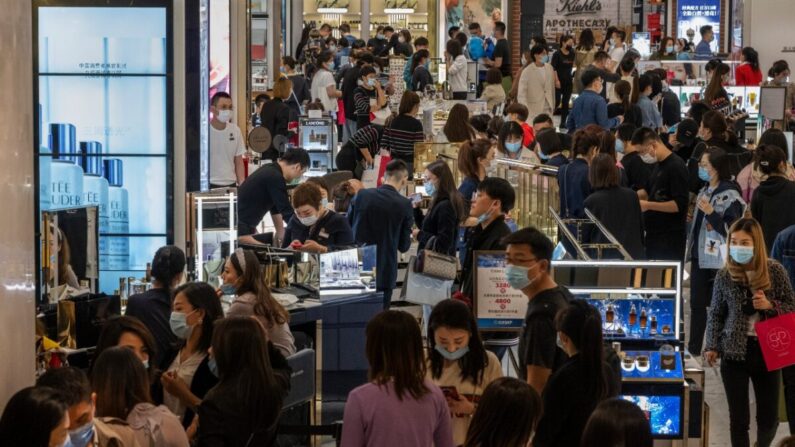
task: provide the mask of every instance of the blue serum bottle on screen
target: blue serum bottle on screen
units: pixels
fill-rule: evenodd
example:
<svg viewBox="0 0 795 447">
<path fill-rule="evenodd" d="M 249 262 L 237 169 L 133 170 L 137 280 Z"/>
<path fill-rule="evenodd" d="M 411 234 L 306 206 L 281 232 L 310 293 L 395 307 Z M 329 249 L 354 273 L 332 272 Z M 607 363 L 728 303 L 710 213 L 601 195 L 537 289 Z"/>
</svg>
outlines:
<svg viewBox="0 0 795 447">
<path fill-rule="evenodd" d="M 108 256 L 107 239 L 104 235 L 109 232 L 109 182 L 103 175 L 102 154 L 102 144 L 95 141 L 80 142 L 81 156 L 81 164 L 84 172 L 83 181 L 83 202 L 85 206 L 96 206 L 98 210 L 98 224 L 100 236 L 99 241 L 99 255 L 100 269 L 108 265 Z"/>
<path fill-rule="evenodd" d="M 129 233 L 129 222 L 128 191 L 123 186 L 123 167 L 122 160 L 116 159 L 108 159 L 103 161 L 104 167 L 104 175 L 109 184 L 108 205 L 108 232 L 112 234 L 121 234 L 125 235 Z M 129 238 L 124 236 L 107 237 L 107 263 L 102 269 L 115 270 L 129 270 Z"/>
<path fill-rule="evenodd" d="M 82 203 L 83 187 L 82 169 L 77 164 L 79 157 L 76 141 L 76 127 L 71 124 L 60 124 L 52 123 L 50 127 L 50 135 L 49 142 L 53 157 L 50 168 L 50 209 L 60 209 L 80 207 Z"/>
</svg>

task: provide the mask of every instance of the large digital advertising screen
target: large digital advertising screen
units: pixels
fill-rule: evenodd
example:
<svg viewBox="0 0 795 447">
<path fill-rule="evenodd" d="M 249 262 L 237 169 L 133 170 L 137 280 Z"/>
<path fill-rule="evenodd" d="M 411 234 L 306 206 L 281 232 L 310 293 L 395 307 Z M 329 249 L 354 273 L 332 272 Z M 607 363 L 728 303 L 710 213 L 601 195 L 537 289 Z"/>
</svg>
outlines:
<svg viewBox="0 0 795 447">
<path fill-rule="evenodd" d="M 76 6 L 39 6 L 36 10 L 36 45 L 38 125 L 39 209 L 43 211 L 95 205 L 99 211 L 99 291 L 111 294 L 116 290 L 122 277 L 141 277 L 157 248 L 166 244 L 170 230 L 172 136 L 170 118 L 171 96 L 168 10 L 164 3 L 127 1 L 124 6 L 85 6 L 92 2 L 78 2 Z"/>
</svg>

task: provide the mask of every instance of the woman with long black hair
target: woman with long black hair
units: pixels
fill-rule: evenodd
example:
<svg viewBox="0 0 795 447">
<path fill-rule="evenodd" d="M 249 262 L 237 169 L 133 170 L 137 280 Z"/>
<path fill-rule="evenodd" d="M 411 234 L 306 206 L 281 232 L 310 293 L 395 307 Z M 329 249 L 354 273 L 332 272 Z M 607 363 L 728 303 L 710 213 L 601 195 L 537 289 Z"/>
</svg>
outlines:
<svg viewBox="0 0 795 447">
<path fill-rule="evenodd" d="M 459 225 L 467 216 L 469 211 L 465 209 L 463 198 L 456 188 L 451 170 L 443 160 L 437 160 L 428 165 L 423 175 L 425 193 L 433 198 L 427 215 L 423 215 L 419 208 L 414 209 L 415 222 L 417 227 L 412 234 L 419 243 L 418 250 L 429 248 L 435 251 L 451 255 L 455 254 L 456 236 Z"/>
<path fill-rule="evenodd" d="M 758 51 L 751 47 L 744 47 L 741 52 L 741 59 L 742 63 L 736 68 L 735 75 L 735 86 L 759 86 L 764 78 L 760 68 Z"/>
<path fill-rule="evenodd" d="M 534 447 L 558 446 L 577 446 L 589 417 L 598 404 L 602 401 L 618 394 L 620 386 L 620 380 L 605 361 L 602 334 L 602 320 L 598 310 L 583 300 L 575 300 L 557 314 L 556 321 L 559 343 L 569 358 L 550 378 L 543 392 L 544 413 L 538 425 L 538 429 L 533 441 Z"/>
<path fill-rule="evenodd" d="M 460 445 L 464 443 L 471 418 L 486 387 L 493 381 L 502 376 L 501 365 L 496 355 L 484 348 L 474 316 L 466 304 L 456 300 L 445 300 L 438 304 L 430 315 L 428 334 L 428 349 L 429 365 L 428 378 L 441 388 L 444 393 L 453 418 L 452 423 L 454 445 Z"/>
</svg>

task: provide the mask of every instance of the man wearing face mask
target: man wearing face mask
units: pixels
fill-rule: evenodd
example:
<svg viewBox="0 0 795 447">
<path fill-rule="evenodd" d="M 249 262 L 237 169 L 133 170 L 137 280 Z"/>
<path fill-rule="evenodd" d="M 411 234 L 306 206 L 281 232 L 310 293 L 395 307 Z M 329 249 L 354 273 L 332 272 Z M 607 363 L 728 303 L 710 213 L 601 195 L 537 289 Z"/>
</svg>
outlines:
<svg viewBox="0 0 795 447">
<path fill-rule="evenodd" d="M 245 171 L 242 157 L 245 153 L 245 145 L 240 128 L 231 122 L 233 115 L 233 103 L 231 97 L 228 93 L 220 91 L 212 97 L 210 110 L 212 114 L 209 145 L 210 159 L 210 184 L 211 188 L 231 187 L 239 185 L 245 180 Z"/>
<path fill-rule="evenodd" d="M 370 124 L 372 115 L 379 111 L 382 107 L 386 105 L 386 97 L 383 89 L 378 81 L 376 71 L 374 67 L 369 65 L 365 65 L 360 69 L 358 86 L 354 91 L 354 102 L 356 110 L 357 124 L 357 129 L 363 128 Z"/>
<path fill-rule="evenodd" d="M 405 253 L 411 246 L 411 231 L 414 221 L 413 211 L 411 201 L 400 193 L 408 184 L 408 166 L 401 160 L 393 160 L 387 165 L 384 177 L 384 183 L 376 189 L 366 189 L 358 191 L 351 202 L 347 217 L 352 227 L 356 244 L 377 245 L 378 249 L 376 267 L 378 274 L 376 278 L 376 290 L 383 292 L 384 308 L 389 308 L 397 276 L 397 252 Z"/>
<path fill-rule="evenodd" d="M 37 379 L 36 387 L 47 387 L 58 390 L 68 408 L 70 421 L 69 436 L 65 444 L 66 447 L 73 447 L 138 446 L 133 429 L 124 421 L 113 418 L 94 418 L 95 411 L 96 393 L 92 393 L 88 378 L 84 372 L 76 368 L 69 367 L 55 369 L 51 369 Z"/>
<path fill-rule="evenodd" d="M 557 343 L 557 332 L 554 322 L 558 311 L 566 307 L 573 297 L 566 288 L 557 284 L 550 274 L 554 245 L 545 235 L 532 226 L 518 231 L 504 238 L 502 242 L 506 247 L 506 280 L 513 289 L 519 290 L 528 298 L 529 302 L 519 346 L 520 366 L 521 370 L 520 377 L 524 376 L 529 384 L 541 395 L 551 374 L 557 370 L 565 361 L 567 357 L 565 353 Z"/>
<path fill-rule="evenodd" d="M 295 250 L 314 253 L 322 253 L 347 248 L 355 245 L 353 234 L 349 223 L 346 218 L 323 206 L 322 193 L 318 185 L 306 182 L 300 185 L 293 191 L 292 200 L 295 212 L 286 229 L 283 244 L 284 248 L 290 247 Z"/>
<path fill-rule="evenodd" d="M 310 162 L 308 153 L 303 148 L 293 148 L 286 151 L 276 163 L 266 164 L 258 169 L 245 180 L 238 190 L 238 234 L 240 243 L 258 244 L 271 242 L 271 236 L 265 234 L 257 235 L 257 227 L 268 212 L 270 212 L 276 231 L 275 239 L 272 245 L 278 245 L 277 241 L 283 240 L 284 234 L 284 222 L 289 221 L 294 213 L 287 194 L 287 182 L 299 181 L 308 167 Z"/>
<path fill-rule="evenodd" d="M 496 177 L 487 177 L 478 184 L 476 196 L 471 203 L 469 216 L 477 219 L 476 225 L 471 229 L 466 239 L 466 245 L 461 280 L 461 293 L 470 299 L 474 299 L 473 268 L 474 252 L 481 250 L 503 250 L 505 246 L 502 241 L 504 237 L 510 234 L 511 230 L 505 222 L 505 215 L 513 209 L 515 202 L 515 193 L 514 189 L 507 180 Z"/>
<path fill-rule="evenodd" d="M 646 233 L 646 250 L 649 259 L 658 260 L 684 261 L 686 234 L 686 220 L 689 202 L 688 175 L 687 167 L 682 159 L 674 154 L 664 145 L 654 130 L 647 128 L 641 128 L 636 131 L 632 139 L 632 144 L 637 147 L 641 159 L 648 164 L 656 164 L 645 188 L 637 191 L 640 199 L 641 209 L 644 213 L 644 222 Z"/>
</svg>

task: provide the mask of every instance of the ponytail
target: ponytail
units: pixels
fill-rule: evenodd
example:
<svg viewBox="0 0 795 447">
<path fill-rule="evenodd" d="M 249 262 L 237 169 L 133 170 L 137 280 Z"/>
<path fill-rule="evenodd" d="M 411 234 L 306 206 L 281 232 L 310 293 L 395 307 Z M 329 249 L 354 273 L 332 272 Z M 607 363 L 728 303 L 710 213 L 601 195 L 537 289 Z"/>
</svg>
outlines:
<svg viewBox="0 0 795 447">
<path fill-rule="evenodd" d="M 184 252 L 178 247 L 171 245 L 158 248 L 153 259 L 151 267 L 151 276 L 160 283 L 163 289 L 169 293 L 173 282 L 184 271 L 186 263 L 186 258 Z"/>
</svg>

